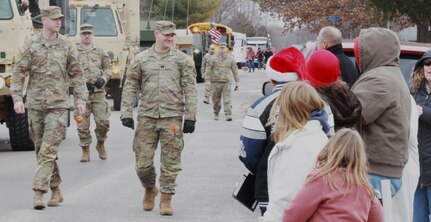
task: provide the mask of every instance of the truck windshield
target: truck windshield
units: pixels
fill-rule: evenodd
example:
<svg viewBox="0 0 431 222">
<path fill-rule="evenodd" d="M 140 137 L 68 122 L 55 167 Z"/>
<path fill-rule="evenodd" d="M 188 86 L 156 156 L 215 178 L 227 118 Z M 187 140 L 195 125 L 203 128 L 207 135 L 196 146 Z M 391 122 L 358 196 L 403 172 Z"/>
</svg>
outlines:
<svg viewBox="0 0 431 222">
<path fill-rule="evenodd" d="M 11 7 L 10 0 L 0 0 L 0 20 L 7 20 L 12 18 L 13 16 L 12 8 Z"/>
<path fill-rule="evenodd" d="M 94 35 L 97 36 L 117 36 L 117 29 L 113 12 L 110 8 L 82 8 L 81 11 L 81 24 L 85 23 L 92 24 L 94 27 Z"/>
</svg>

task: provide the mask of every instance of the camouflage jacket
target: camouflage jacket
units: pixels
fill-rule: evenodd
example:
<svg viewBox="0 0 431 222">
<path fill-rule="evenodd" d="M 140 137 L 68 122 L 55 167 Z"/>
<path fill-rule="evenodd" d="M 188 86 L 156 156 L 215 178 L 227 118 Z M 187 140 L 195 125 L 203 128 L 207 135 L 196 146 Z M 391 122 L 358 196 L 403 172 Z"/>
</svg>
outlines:
<svg viewBox="0 0 431 222">
<path fill-rule="evenodd" d="M 203 58 L 202 66 L 201 68 L 201 72 L 204 78 L 205 76 L 206 67 L 208 67 L 210 60 L 211 56 L 214 56 L 209 53 L 206 53 Z"/>
<path fill-rule="evenodd" d="M 27 89 L 27 93 L 26 108 L 37 109 L 64 108 L 69 108 L 69 86 L 74 87 L 74 95 L 77 99 L 76 104 L 85 105 L 88 94 L 83 74 L 78 58 L 78 54 L 75 45 L 60 33 L 56 39 L 48 41 L 43 38 L 41 32 L 26 42 L 24 46 L 25 50 L 20 61 L 16 64 L 12 78 L 11 92 L 14 102 L 23 101 L 23 91 L 25 83 L 25 77 L 29 77 Z"/>
<path fill-rule="evenodd" d="M 212 82 L 230 82 L 230 79 L 232 75 L 237 83 L 238 81 L 239 83 L 239 78 L 237 68 L 237 66 L 233 56 L 229 54 L 224 55 L 224 56 L 219 53 L 216 54 L 210 58 L 210 61 L 205 73 L 206 74 L 206 78 Z"/>
<path fill-rule="evenodd" d="M 139 89 L 141 93 L 138 117 L 143 116 L 155 118 L 160 118 L 182 116 L 188 120 L 196 120 L 196 105 L 197 101 L 196 74 L 193 62 L 190 57 L 178 50 L 172 49 L 166 54 L 161 57 L 155 52 L 154 45 L 150 48 L 140 53 L 131 61 L 126 74 L 126 79 L 122 94 L 121 114 L 121 118 L 129 118 L 133 117 L 133 109 L 136 97 Z"/>
<path fill-rule="evenodd" d="M 84 73 L 84 77 L 86 80 L 86 82 L 94 83 L 97 79 L 101 77 L 105 80 L 105 85 L 111 77 L 112 73 L 112 65 L 108 55 L 103 49 L 94 46 L 90 49 L 85 49 L 80 45 L 78 48 L 78 57 Z M 101 89 L 95 88 L 94 91 L 96 92 L 105 90 L 103 86 Z"/>
</svg>

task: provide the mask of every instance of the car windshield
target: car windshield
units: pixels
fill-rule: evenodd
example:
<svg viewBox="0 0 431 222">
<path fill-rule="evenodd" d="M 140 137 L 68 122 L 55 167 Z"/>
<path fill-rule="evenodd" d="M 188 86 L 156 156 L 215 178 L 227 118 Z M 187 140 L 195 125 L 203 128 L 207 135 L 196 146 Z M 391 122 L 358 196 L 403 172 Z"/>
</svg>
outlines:
<svg viewBox="0 0 431 222">
<path fill-rule="evenodd" d="M 411 82 L 411 77 L 415 63 L 422 57 L 418 55 L 405 55 L 401 54 L 400 57 L 399 65 L 402 72 L 403 76 L 408 84 Z M 356 63 L 353 52 L 345 52 L 346 55 L 351 59 L 354 64 L 356 64 Z"/>
<path fill-rule="evenodd" d="M 13 14 L 10 2 L 9 0 L 0 0 L 0 20 L 7 20 L 12 18 L 13 16 Z"/>
<path fill-rule="evenodd" d="M 88 23 L 88 24 L 92 24 L 94 27 L 94 35 L 97 36 L 116 36 L 117 34 L 117 29 L 113 12 L 110 8 L 103 8 L 94 7 L 90 8 L 82 8 L 81 11 L 81 24 Z"/>
</svg>

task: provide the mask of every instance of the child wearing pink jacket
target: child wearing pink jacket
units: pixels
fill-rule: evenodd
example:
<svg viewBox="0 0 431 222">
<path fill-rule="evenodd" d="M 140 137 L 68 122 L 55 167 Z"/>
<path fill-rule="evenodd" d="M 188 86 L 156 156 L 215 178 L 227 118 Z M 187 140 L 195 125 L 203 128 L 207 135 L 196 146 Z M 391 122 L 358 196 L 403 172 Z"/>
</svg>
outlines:
<svg viewBox="0 0 431 222">
<path fill-rule="evenodd" d="M 357 131 L 350 129 L 341 129 L 333 136 L 319 154 L 317 159 L 316 166 L 308 176 L 304 185 L 294 198 L 291 203 L 285 211 L 283 217 L 283 222 L 321 222 L 326 221 L 349 222 L 384 222 L 383 209 L 379 201 L 374 195 L 372 186 L 369 183 L 367 177 L 367 160 L 362 139 Z"/>
</svg>

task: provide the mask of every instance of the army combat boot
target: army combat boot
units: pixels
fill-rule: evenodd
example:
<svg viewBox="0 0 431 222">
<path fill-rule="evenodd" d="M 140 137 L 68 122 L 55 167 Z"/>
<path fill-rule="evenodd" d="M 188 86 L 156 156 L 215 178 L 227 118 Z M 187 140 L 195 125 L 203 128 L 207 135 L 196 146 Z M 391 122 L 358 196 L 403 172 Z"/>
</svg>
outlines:
<svg viewBox="0 0 431 222">
<path fill-rule="evenodd" d="M 34 209 L 41 210 L 45 208 L 45 204 L 43 200 L 43 195 L 45 194 L 41 191 L 35 191 L 35 194 L 33 204 Z"/>
<path fill-rule="evenodd" d="M 214 115 L 214 120 L 219 120 L 219 115 L 220 114 L 216 113 Z"/>
<path fill-rule="evenodd" d="M 143 203 L 143 209 L 146 211 L 151 211 L 154 207 L 154 202 L 156 195 L 157 197 L 158 191 L 158 190 L 156 186 L 154 186 L 150 188 L 145 188 L 144 198 Z"/>
<path fill-rule="evenodd" d="M 88 146 L 84 146 L 83 148 L 82 146 L 82 152 L 83 150 L 82 158 L 81 156 L 80 162 L 89 162 L 90 160 L 90 151 Z"/>
<path fill-rule="evenodd" d="M 172 194 L 168 193 L 163 193 L 161 194 L 160 203 L 160 214 L 168 216 L 173 215 L 173 210 L 171 204 L 171 200 Z"/>
<path fill-rule="evenodd" d="M 232 115 L 228 115 L 230 114 L 226 115 L 226 121 L 232 121 Z"/>
<path fill-rule="evenodd" d="M 52 196 L 50 200 L 47 203 L 48 206 L 53 207 L 59 206 L 63 201 L 63 197 L 59 188 L 60 187 L 55 187 L 57 188 L 51 188 L 52 192 Z"/>
<path fill-rule="evenodd" d="M 107 159 L 107 156 L 106 151 L 104 145 L 104 141 L 98 141 L 96 146 L 96 150 L 99 152 L 99 158 L 103 160 Z"/>
</svg>

